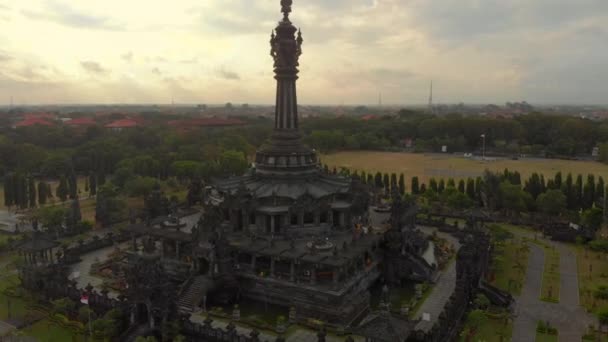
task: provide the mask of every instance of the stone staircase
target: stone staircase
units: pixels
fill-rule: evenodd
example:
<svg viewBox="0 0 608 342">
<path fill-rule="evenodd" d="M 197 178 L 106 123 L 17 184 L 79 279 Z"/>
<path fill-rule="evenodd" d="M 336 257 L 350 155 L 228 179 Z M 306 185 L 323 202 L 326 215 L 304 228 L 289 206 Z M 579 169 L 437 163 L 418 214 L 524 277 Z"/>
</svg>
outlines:
<svg viewBox="0 0 608 342">
<path fill-rule="evenodd" d="M 213 280 L 206 276 L 200 275 L 196 276 L 189 280 L 179 297 L 177 305 L 179 310 L 184 313 L 191 313 L 195 311 L 198 307 L 204 297 L 211 288 L 213 284 Z"/>
</svg>

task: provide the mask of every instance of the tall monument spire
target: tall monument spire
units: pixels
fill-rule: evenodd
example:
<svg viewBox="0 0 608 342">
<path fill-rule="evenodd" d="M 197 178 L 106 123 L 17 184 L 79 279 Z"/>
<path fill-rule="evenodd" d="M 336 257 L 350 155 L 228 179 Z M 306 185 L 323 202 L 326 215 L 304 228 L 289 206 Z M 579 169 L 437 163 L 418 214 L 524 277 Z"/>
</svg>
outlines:
<svg viewBox="0 0 608 342">
<path fill-rule="evenodd" d="M 271 34 L 270 39 L 270 54 L 273 59 L 273 65 L 276 82 L 275 123 L 274 132 L 269 142 L 256 155 L 256 165 L 261 174 L 268 173 L 274 174 L 278 173 L 285 174 L 296 170 L 300 173 L 305 170 L 312 172 L 316 168 L 317 162 L 315 152 L 302 143 L 299 127 L 298 109 L 296 83 L 298 76 L 299 58 L 302 53 L 302 46 L 303 40 L 301 31 L 293 25 L 289 18 L 292 8 L 293 0 L 280 0 L 283 17 Z"/>
<path fill-rule="evenodd" d="M 275 114 L 275 129 L 298 129 L 298 121 L 296 87 L 296 81 L 298 77 L 299 56 L 302 54 L 301 46 L 303 41 L 301 33 L 289 20 L 289 14 L 291 11 L 292 0 L 281 0 L 283 19 L 271 34 L 270 44 L 271 46 L 271 55 L 274 60 L 274 71 L 277 82 L 277 88 Z"/>
</svg>

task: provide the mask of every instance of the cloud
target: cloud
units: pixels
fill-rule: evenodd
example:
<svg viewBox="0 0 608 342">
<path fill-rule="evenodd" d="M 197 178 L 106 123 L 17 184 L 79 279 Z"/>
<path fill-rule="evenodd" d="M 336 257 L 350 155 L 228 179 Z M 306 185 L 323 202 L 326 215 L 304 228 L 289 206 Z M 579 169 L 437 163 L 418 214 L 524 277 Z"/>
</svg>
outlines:
<svg viewBox="0 0 608 342">
<path fill-rule="evenodd" d="M 127 62 L 131 62 L 133 58 L 133 52 L 130 51 L 126 53 L 121 55 L 121 59 L 122 59 Z"/>
<path fill-rule="evenodd" d="M 218 69 L 216 73 L 220 78 L 228 80 L 239 80 L 241 79 L 238 73 L 234 72 L 235 71 L 226 70 L 225 67 L 222 67 Z"/>
<path fill-rule="evenodd" d="M 101 66 L 102 65 L 97 62 L 93 61 L 81 61 L 80 64 L 83 69 L 92 74 L 103 74 L 108 72 L 109 70 L 106 69 Z"/>
<path fill-rule="evenodd" d="M 0 62 L 3 63 L 9 62 L 14 59 L 13 57 L 1 51 L 0 52 Z"/>
<path fill-rule="evenodd" d="M 50 21 L 59 24 L 70 27 L 82 29 L 92 29 L 118 31 L 124 30 L 125 28 L 115 22 L 109 17 L 92 15 L 78 11 L 68 5 L 55 2 L 48 2 L 43 10 L 35 10 L 25 9 L 21 11 L 22 15 L 29 19 Z"/>
</svg>

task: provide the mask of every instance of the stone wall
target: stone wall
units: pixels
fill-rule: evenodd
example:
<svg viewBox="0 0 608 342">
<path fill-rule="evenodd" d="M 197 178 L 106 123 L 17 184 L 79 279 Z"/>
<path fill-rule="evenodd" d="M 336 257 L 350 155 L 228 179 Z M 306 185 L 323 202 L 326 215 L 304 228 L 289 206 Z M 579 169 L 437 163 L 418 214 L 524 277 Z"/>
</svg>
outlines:
<svg viewBox="0 0 608 342">
<path fill-rule="evenodd" d="M 287 340 L 283 337 L 279 336 L 273 339 L 261 339 L 258 331 L 254 329 L 248 333 L 238 333 L 235 325 L 231 322 L 224 328 L 213 327 L 213 319 L 209 318 L 206 319 L 203 324 L 199 324 L 191 322 L 186 318 L 182 318 L 182 328 L 181 333 L 186 336 L 191 341 L 222 342 L 284 342 Z M 317 342 L 326 342 L 326 335 L 325 331 L 319 331 L 317 334 Z M 345 342 L 350 342 L 354 341 L 348 336 L 343 338 Z"/>
</svg>

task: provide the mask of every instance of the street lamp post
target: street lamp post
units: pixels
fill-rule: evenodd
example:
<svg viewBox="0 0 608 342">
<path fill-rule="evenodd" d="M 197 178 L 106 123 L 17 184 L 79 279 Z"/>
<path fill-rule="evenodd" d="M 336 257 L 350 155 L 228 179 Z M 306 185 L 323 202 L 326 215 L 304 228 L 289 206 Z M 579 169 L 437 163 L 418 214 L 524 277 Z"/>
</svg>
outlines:
<svg viewBox="0 0 608 342">
<path fill-rule="evenodd" d="M 485 133 L 481 135 L 483 143 L 482 144 L 482 161 L 486 160 L 485 159 L 485 147 L 486 137 Z"/>
</svg>

